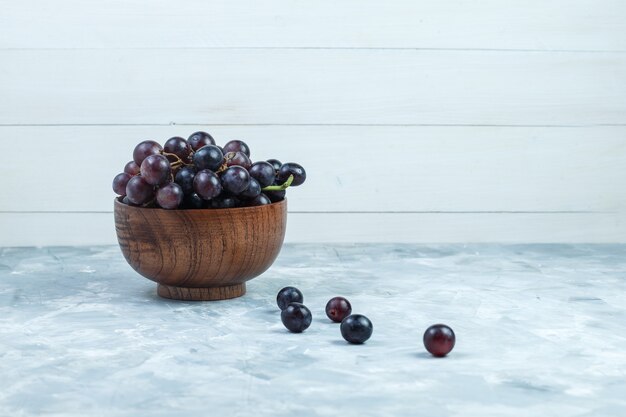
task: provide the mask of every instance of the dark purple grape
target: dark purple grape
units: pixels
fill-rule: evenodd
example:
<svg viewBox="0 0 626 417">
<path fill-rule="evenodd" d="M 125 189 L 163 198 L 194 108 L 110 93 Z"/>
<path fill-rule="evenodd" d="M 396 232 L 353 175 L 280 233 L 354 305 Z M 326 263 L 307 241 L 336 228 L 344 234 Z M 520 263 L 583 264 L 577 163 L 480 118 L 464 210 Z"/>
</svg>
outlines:
<svg viewBox="0 0 626 417">
<path fill-rule="evenodd" d="M 294 302 L 303 303 L 303 296 L 302 292 L 298 289 L 291 286 L 282 288 L 278 293 L 276 299 L 278 307 L 282 310 L 286 308 L 289 303 Z"/>
<path fill-rule="evenodd" d="M 218 196 L 222 191 L 222 186 L 219 177 L 213 172 L 207 169 L 197 172 L 193 181 L 193 187 L 196 193 L 203 199 L 208 200 Z"/>
<path fill-rule="evenodd" d="M 175 182 L 182 187 L 184 194 L 189 194 L 194 193 L 193 182 L 196 172 L 194 168 L 190 166 L 185 166 L 178 171 L 175 176 Z"/>
<path fill-rule="evenodd" d="M 215 141 L 211 135 L 205 132 L 199 131 L 189 135 L 188 142 L 194 152 L 207 145 L 215 145 Z"/>
<path fill-rule="evenodd" d="M 301 333 L 309 327 L 312 321 L 312 315 L 309 309 L 301 303 L 291 302 L 281 313 L 281 321 L 288 330 L 294 333 Z"/>
<path fill-rule="evenodd" d="M 242 152 L 247 155 L 246 156 L 250 157 L 250 150 L 248 146 L 245 142 L 238 140 L 233 140 L 226 143 L 223 147 L 223 151 L 225 154 L 229 152 Z"/>
<path fill-rule="evenodd" d="M 168 159 L 172 162 L 177 162 L 177 157 L 185 163 L 189 162 L 189 158 L 192 151 L 191 147 L 185 139 L 181 137 L 172 137 L 166 141 L 163 148 L 164 152 L 170 153 L 176 155 L 176 157 L 168 155 L 166 155 Z"/>
<path fill-rule="evenodd" d="M 121 202 L 127 205 L 133 205 L 130 201 L 127 196 L 124 196 Z"/>
<path fill-rule="evenodd" d="M 233 208 L 237 207 L 239 203 L 236 197 L 229 196 L 219 197 L 212 199 L 210 203 L 211 208 L 218 209 L 229 208 Z"/>
<path fill-rule="evenodd" d="M 351 305 L 348 300 L 343 297 L 334 297 L 328 301 L 325 310 L 326 314 L 330 320 L 340 323 L 346 317 L 350 315 L 352 310 Z"/>
<path fill-rule="evenodd" d="M 182 202 L 184 195 L 183 191 L 181 186 L 175 183 L 170 183 L 158 189 L 156 195 L 157 204 L 164 209 L 175 209 L 179 207 Z"/>
<path fill-rule="evenodd" d="M 228 166 L 240 165 L 248 170 L 252 165 L 250 159 L 242 152 L 229 152 L 224 155 L 224 159 L 227 165 Z"/>
<path fill-rule="evenodd" d="M 279 190 L 277 191 L 263 191 L 264 194 L 269 198 L 272 203 L 277 202 L 284 200 L 286 194 L 286 190 Z"/>
<path fill-rule="evenodd" d="M 213 145 L 207 145 L 197 150 L 193 156 L 193 163 L 197 170 L 201 170 L 208 169 L 212 171 L 216 171 L 222 165 L 223 161 L 223 154 L 217 146 Z"/>
<path fill-rule="evenodd" d="M 232 166 L 223 171 L 221 176 L 221 180 L 223 188 L 228 192 L 234 195 L 237 195 L 243 191 L 248 187 L 250 181 L 250 177 L 248 171 L 244 168 L 240 166 Z"/>
<path fill-rule="evenodd" d="M 133 161 L 129 161 L 125 166 L 124 168 L 124 172 L 127 173 L 132 176 L 136 175 L 140 173 L 140 167 L 138 164 Z"/>
<path fill-rule="evenodd" d="M 143 178 L 151 185 L 161 185 L 167 183 L 171 178 L 171 168 L 168 159 L 162 155 L 150 155 L 145 158 L 141 165 L 140 171 Z"/>
<path fill-rule="evenodd" d="M 133 177 L 129 174 L 125 172 L 116 175 L 113 180 L 112 185 L 113 190 L 117 195 L 124 196 L 126 195 L 126 188 L 128 181 Z"/>
<path fill-rule="evenodd" d="M 181 207 L 185 209 L 200 209 L 204 207 L 206 202 L 199 195 L 195 193 L 191 193 L 184 196 L 183 200 L 182 205 Z"/>
<path fill-rule="evenodd" d="M 247 206 L 259 206 L 264 205 L 271 204 L 271 200 L 264 194 L 262 193 L 253 199 L 248 201 L 247 202 Z"/>
<path fill-rule="evenodd" d="M 342 336 L 347 342 L 354 344 L 361 344 L 368 340 L 371 336 L 373 331 L 373 326 L 370 320 L 365 316 L 358 314 L 354 314 L 343 319 L 340 328 Z"/>
<path fill-rule="evenodd" d="M 291 186 L 298 186 L 305 182 L 306 177 L 306 173 L 303 167 L 296 163 L 284 163 L 281 167 L 277 175 L 277 179 L 279 184 L 283 184 L 288 179 L 290 175 L 294 176 Z"/>
<path fill-rule="evenodd" d="M 143 177 L 139 176 L 133 176 L 128 182 L 126 188 L 126 195 L 131 203 L 138 205 L 142 205 L 151 201 L 154 197 L 154 190 L 153 186 L 148 183 Z"/>
<path fill-rule="evenodd" d="M 140 166 L 145 158 L 151 155 L 155 155 L 159 154 L 162 150 L 161 144 L 151 140 L 147 140 L 140 143 L 134 148 L 133 155 L 133 159 L 136 164 Z"/>
<path fill-rule="evenodd" d="M 258 161 L 251 165 L 252 166 L 248 169 L 251 176 L 257 180 L 262 188 L 263 188 L 272 184 L 275 178 L 276 173 L 274 168 L 269 162 L 263 161 Z"/>
<path fill-rule="evenodd" d="M 444 324 L 437 324 L 429 327 L 424 334 L 423 341 L 425 347 L 429 353 L 436 357 L 444 357 L 455 347 L 455 335 L 453 330 L 448 326 Z"/>
<path fill-rule="evenodd" d="M 275 171 L 278 172 L 280 169 L 282 165 L 282 164 L 279 160 L 275 159 L 268 159 L 267 162 L 271 164 Z"/>
<path fill-rule="evenodd" d="M 253 178 L 250 178 L 250 181 L 248 187 L 238 195 L 240 198 L 250 200 L 255 198 L 261 194 L 261 188 L 257 180 Z"/>
</svg>

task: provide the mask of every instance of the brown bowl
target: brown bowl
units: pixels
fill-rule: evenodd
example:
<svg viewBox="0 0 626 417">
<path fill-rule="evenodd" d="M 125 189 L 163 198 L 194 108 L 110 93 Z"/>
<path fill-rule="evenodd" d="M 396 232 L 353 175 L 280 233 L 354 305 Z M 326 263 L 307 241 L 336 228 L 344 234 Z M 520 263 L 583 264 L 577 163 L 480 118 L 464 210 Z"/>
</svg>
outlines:
<svg viewBox="0 0 626 417">
<path fill-rule="evenodd" d="M 132 268 L 145 277 L 158 283 L 157 293 L 162 297 L 183 300 L 219 300 L 237 297 L 246 293 L 245 282 L 261 274 L 269 268 L 279 254 L 284 238 L 286 228 L 287 208 L 286 200 L 268 205 L 244 208 L 222 209 L 167 210 L 155 208 L 144 208 L 126 205 L 115 198 L 114 213 L 118 241 L 125 258 Z"/>
</svg>

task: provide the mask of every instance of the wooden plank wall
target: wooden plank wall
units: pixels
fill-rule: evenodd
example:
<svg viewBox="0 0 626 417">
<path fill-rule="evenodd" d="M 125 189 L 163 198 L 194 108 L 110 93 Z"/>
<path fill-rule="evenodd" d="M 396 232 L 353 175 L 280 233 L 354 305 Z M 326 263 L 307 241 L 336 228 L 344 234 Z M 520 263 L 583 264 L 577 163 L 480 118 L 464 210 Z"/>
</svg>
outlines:
<svg viewBox="0 0 626 417">
<path fill-rule="evenodd" d="M 161 141 L 202 129 L 210 132 L 221 142 L 240 137 L 252 147 L 253 157 L 300 161 L 308 170 L 307 184 L 290 192 L 289 242 L 626 242 L 626 2 L 607 0 L 583 1 L 377 1 L 215 1 L 211 0 L 82 2 L 77 0 L 0 2 L 0 148 L 4 151 L 0 171 L 4 180 L 0 201 L 0 246 L 114 243 L 111 180 L 129 159 L 135 142 L 148 138 Z"/>
</svg>

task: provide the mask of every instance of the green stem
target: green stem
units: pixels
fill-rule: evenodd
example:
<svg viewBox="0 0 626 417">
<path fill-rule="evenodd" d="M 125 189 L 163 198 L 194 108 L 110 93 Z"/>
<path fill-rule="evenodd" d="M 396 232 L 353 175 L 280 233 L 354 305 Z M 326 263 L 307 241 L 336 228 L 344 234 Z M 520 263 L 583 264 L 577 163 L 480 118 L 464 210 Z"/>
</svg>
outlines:
<svg viewBox="0 0 626 417">
<path fill-rule="evenodd" d="M 261 190 L 265 191 L 281 191 L 286 189 L 292 184 L 294 177 L 293 175 L 290 175 L 288 179 L 281 185 L 271 185 L 266 187 Z"/>
</svg>

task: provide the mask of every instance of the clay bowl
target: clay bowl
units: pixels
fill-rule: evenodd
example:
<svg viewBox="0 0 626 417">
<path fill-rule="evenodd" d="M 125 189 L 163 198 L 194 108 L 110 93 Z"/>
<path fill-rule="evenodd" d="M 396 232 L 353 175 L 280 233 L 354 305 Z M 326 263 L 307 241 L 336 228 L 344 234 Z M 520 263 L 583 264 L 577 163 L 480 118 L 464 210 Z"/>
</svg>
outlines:
<svg viewBox="0 0 626 417">
<path fill-rule="evenodd" d="M 158 283 L 157 293 L 162 297 L 181 300 L 219 300 L 238 297 L 246 293 L 245 282 L 260 275 L 269 268 L 279 254 L 284 238 L 286 228 L 287 206 L 286 200 L 276 203 L 254 207 L 225 209 L 169 210 L 129 206 L 116 199 L 114 203 L 114 214 L 118 241 L 125 258 L 132 268 L 145 277 Z"/>
</svg>

